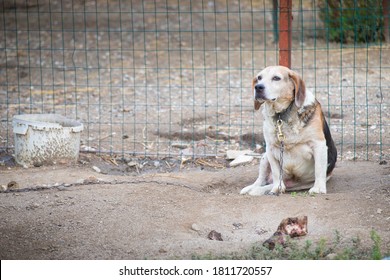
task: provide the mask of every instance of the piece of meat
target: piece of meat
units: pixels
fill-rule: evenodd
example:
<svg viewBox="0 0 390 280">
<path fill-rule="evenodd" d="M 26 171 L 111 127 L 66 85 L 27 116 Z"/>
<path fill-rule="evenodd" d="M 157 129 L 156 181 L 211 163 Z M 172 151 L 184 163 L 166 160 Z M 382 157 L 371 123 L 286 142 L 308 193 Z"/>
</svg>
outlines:
<svg viewBox="0 0 390 280">
<path fill-rule="evenodd" d="M 289 236 L 292 238 L 307 235 L 307 216 L 298 216 L 300 217 L 287 218 L 282 220 L 276 231 L 273 236 L 266 240 L 262 245 L 268 248 L 268 249 L 273 250 L 277 244 L 284 246 L 286 246 L 286 237 Z"/>
</svg>

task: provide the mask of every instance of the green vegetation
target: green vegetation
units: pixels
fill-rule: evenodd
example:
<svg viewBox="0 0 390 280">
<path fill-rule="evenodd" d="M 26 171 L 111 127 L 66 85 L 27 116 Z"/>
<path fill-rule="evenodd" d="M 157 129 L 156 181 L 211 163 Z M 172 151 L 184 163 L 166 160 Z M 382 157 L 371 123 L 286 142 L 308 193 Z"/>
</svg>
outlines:
<svg viewBox="0 0 390 280">
<path fill-rule="evenodd" d="M 382 1 L 380 0 L 346 0 L 342 1 L 334 0 L 321 0 L 319 3 L 319 15 L 324 24 L 327 31 L 327 38 L 331 41 L 346 43 L 370 43 L 379 42 L 384 39 L 384 27 Z"/>
<path fill-rule="evenodd" d="M 270 250 L 263 246 L 262 243 L 255 243 L 248 251 L 244 252 L 216 256 L 211 253 L 206 255 L 194 255 L 192 259 L 228 259 L 251 260 L 324 260 L 328 259 L 341 260 L 377 260 L 390 255 L 390 250 L 386 254 L 382 254 L 381 249 L 381 237 L 373 230 L 371 233 L 371 239 L 374 243 L 366 247 L 363 245 L 360 238 L 356 237 L 346 241 L 337 230 L 335 232 L 333 240 L 329 242 L 325 239 L 321 239 L 317 242 L 313 242 L 307 239 L 304 243 L 291 239 L 287 239 L 287 246 L 276 245 L 274 250 Z"/>
</svg>

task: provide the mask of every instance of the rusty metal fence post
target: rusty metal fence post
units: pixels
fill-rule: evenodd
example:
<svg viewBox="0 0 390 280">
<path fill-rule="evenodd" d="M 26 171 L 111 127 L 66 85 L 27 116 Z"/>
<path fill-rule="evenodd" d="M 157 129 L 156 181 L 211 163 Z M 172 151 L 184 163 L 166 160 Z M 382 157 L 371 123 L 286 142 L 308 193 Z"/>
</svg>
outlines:
<svg viewBox="0 0 390 280">
<path fill-rule="evenodd" d="M 383 17 L 384 19 L 384 33 L 385 41 L 388 43 L 390 41 L 390 37 L 389 20 L 389 7 L 388 0 L 382 0 Z"/>
<path fill-rule="evenodd" d="M 280 0 L 279 11 L 280 11 L 279 18 L 279 64 L 286 67 L 291 68 L 291 60 L 292 38 L 291 30 L 292 28 L 292 0 Z"/>
</svg>

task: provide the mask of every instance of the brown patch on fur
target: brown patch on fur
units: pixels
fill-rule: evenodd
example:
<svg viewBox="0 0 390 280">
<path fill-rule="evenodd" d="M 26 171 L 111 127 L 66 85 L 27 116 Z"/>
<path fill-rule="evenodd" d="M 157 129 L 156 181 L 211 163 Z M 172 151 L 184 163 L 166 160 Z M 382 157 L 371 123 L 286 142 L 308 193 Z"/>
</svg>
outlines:
<svg viewBox="0 0 390 280">
<path fill-rule="evenodd" d="M 324 122 L 326 122 L 326 121 L 323 114 L 320 103 L 316 100 L 315 104 L 316 108 L 312 118 L 316 119 L 309 125 L 312 127 L 313 131 L 316 135 L 316 137 L 315 138 L 319 140 L 324 140 L 325 139 L 324 130 Z"/>
<path fill-rule="evenodd" d="M 303 104 L 305 100 L 306 94 L 306 89 L 304 81 L 294 72 L 292 70 L 289 75 L 294 84 L 295 92 L 295 103 L 298 108 L 300 108 Z"/>
<path fill-rule="evenodd" d="M 314 116 L 316 112 L 317 107 L 318 103 L 317 99 L 315 103 L 308 106 L 304 106 L 301 110 L 298 111 L 298 116 L 299 118 L 305 125 L 306 126 Z"/>
<path fill-rule="evenodd" d="M 260 106 L 264 103 L 263 102 L 259 102 L 261 101 L 255 99 L 254 102 L 254 108 L 255 110 L 259 110 Z M 252 83 L 252 94 L 254 93 L 254 89 L 257 82 L 257 77 L 254 77 Z"/>
</svg>

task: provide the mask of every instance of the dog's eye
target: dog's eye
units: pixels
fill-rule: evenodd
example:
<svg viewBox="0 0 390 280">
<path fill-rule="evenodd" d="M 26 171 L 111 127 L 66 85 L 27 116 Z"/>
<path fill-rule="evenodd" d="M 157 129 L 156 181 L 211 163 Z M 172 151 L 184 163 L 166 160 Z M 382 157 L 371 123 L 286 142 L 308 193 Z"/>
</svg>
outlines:
<svg viewBox="0 0 390 280">
<path fill-rule="evenodd" d="M 274 81 L 279 81 L 282 79 L 280 77 L 276 76 L 275 76 L 271 79 Z"/>
<path fill-rule="evenodd" d="M 262 77 L 260 74 L 257 78 L 258 82 L 259 81 L 263 78 Z"/>
</svg>

